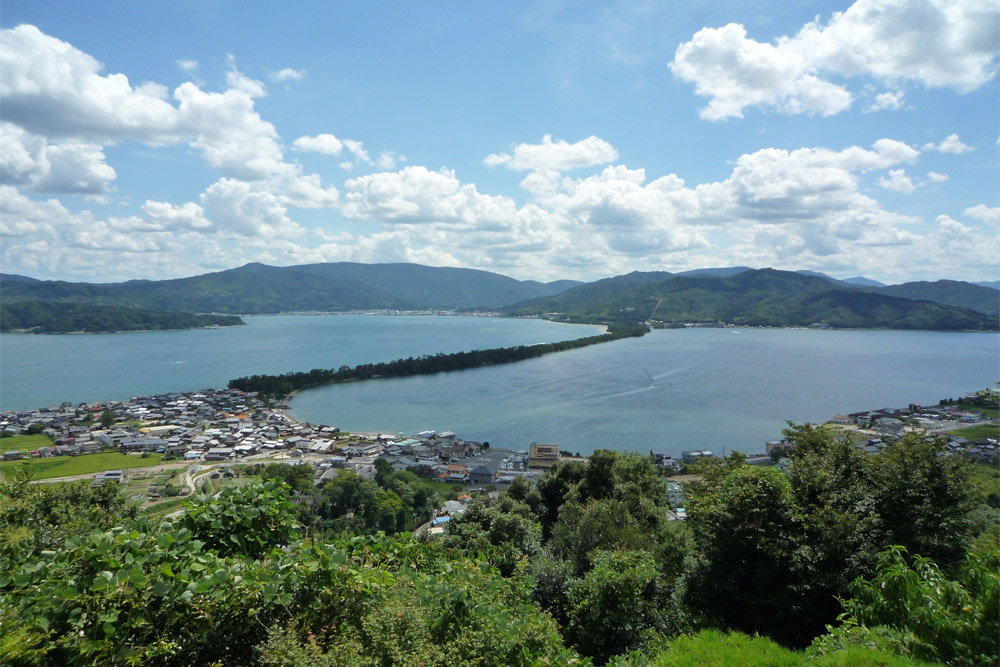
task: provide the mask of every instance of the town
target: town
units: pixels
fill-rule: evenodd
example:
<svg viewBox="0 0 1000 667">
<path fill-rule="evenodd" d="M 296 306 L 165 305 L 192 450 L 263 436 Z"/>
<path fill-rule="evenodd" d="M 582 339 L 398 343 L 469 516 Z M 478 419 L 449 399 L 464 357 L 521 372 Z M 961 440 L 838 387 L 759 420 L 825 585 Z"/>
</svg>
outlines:
<svg viewBox="0 0 1000 667">
<path fill-rule="evenodd" d="M 151 505 L 168 496 L 189 495 L 210 479 L 233 475 L 228 468 L 234 463 L 271 462 L 311 465 L 317 486 L 337 476 L 342 470 L 350 469 L 363 479 L 375 478 L 378 458 L 387 460 L 393 470 L 410 470 L 422 477 L 453 484 L 469 492 L 507 484 L 517 477 L 536 478 L 560 460 L 583 460 L 556 445 L 531 443 L 520 452 L 491 448 L 488 442 L 467 442 L 451 432 L 424 431 L 412 435 L 377 433 L 346 433 L 335 427 L 300 422 L 287 415 L 287 404 L 270 405 L 251 392 L 207 389 L 200 391 L 138 397 L 125 401 L 98 402 L 0 413 L 0 431 L 6 444 L 12 436 L 41 436 L 41 440 L 27 440 L 29 446 L 3 447 L 3 465 L 5 474 L 27 458 L 44 474 L 33 475 L 39 482 L 91 478 L 96 485 L 108 479 L 125 482 L 129 476 L 148 479 L 138 495 Z M 978 463 L 996 463 L 1000 458 L 997 440 L 997 387 L 958 399 L 947 399 L 934 406 L 911 405 L 835 416 L 822 427 L 842 430 L 863 450 L 873 455 L 910 431 L 922 431 L 927 438 L 945 437 L 945 455 L 965 456 Z M 679 474 L 698 459 L 717 455 L 709 450 L 685 450 L 679 459 L 668 452 L 654 449 L 649 452 L 657 466 Z M 59 470 L 54 459 L 64 457 L 82 458 L 107 452 L 117 454 L 118 468 Z M 780 464 L 782 453 L 792 445 L 782 439 L 763 443 L 763 452 L 747 456 L 747 464 Z M 670 491 L 677 518 L 683 518 L 683 496 L 680 485 L 671 482 Z M 178 471 L 183 473 L 172 494 L 170 480 Z"/>
</svg>

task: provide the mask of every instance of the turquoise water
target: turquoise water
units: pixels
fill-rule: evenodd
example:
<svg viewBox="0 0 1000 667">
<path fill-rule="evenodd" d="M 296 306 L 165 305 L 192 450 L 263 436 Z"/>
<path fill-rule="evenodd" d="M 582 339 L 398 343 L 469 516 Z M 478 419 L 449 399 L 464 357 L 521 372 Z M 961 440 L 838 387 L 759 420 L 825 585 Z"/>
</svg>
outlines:
<svg viewBox="0 0 1000 667">
<path fill-rule="evenodd" d="M 281 373 L 392 360 L 419 355 L 555 341 L 593 335 L 600 327 L 558 324 L 546 321 L 467 317 L 337 315 L 333 316 L 294 316 L 246 317 L 247 326 L 210 330 L 82 335 L 0 335 L 0 409 L 29 409 L 71 402 L 126 399 L 133 396 L 224 387 L 230 379 L 244 375 Z"/>
<path fill-rule="evenodd" d="M 764 441 L 778 437 L 785 421 L 821 421 L 837 413 L 936 401 L 990 385 L 1000 379 L 1000 336 L 993 334 L 881 331 L 830 331 L 729 329 L 658 330 L 640 339 L 626 339 L 513 364 L 436 375 L 325 386 L 300 392 L 292 402 L 292 414 L 301 419 L 361 431 L 415 432 L 427 429 L 455 431 L 462 437 L 521 450 L 533 441 L 554 443 L 585 454 L 604 447 L 626 450 L 665 449 L 676 453 L 689 448 L 762 450 Z M 599 328 L 529 320 L 432 316 L 406 317 L 349 315 L 250 317 L 247 326 L 216 330 L 73 336 L 0 335 L 0 409 L 20 409 L 225 386 L 229 379 L 242 375 L 335 367 L 434 353 L 555 341 L 594 334 Z"/>
<path fill-rule="evenodd" d="M 836 414 L 886 407 L 905 407 L 912 402 L 928 404 L 990 385 L 1000 379 L 1000 337 L 994 334 L 881 331 L 828 331 L 729 329 L 656 330 L 642 339 L 628 339 L 508 365 L 443 374 L 319 387 L 300 392 L 290 405 L 296 418 L 363 431 L 413 432 L 426 429 L 451 430 L 468 439 L 490 441 L 493 445 L 522 449 L 532 441 L 560 444 L 563 449 L 588 454 L 599 448 L 645 451 L 654 448 L 680 453 L 684 449 L 763 451 L 764 441 L 779 437 L 786 421 L 822 421 Z"/>
</svg>

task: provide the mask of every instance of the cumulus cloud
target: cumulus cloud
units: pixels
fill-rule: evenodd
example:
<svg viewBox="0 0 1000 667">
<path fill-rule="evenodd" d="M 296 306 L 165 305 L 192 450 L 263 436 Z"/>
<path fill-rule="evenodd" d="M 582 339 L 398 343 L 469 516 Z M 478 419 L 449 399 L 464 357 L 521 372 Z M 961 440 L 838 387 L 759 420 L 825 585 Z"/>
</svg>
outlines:
<svg viewBox="0 0 1000 667">
<path fill-rule="evenodd" d="M 950 178 L 947 174 L 932 171 L 928 171 L 927 176 L 929 182 L 937 184 L 945 182 Z"/>
<path fill-rule="evenodd" d="M 50 144 L 42 137 L 32 135 L 21 128 L 10 123 L 0 122 L 0 175 L 3 182 L 20 186 L 31 192 L 64 193 L 76 193 L 98 195 L 108 192 L 110 183 L 117 177 L 116 171 L 105 162 L 106 157 L 100 145 L 68 141 L 57 144 Z"/>
<path fill-rule="evenodd" d="M 610 143 L 593 135 L 572 144 L 562 140 L 553 141 L 551 135 L 545 134 L 541 144 L 531 144 L 521 143 L 514 148 L 513 155 L 505 153 L 488 155 L 483 161 L 487 166 L 505 165 L 509 169 L 520 171 L 563 171 L 605 164 L 617 160 L 619 156 L 618 152 Z"/>
<path fill-rule="evenodd" d="M 700 114 L 709 121 L 741 116 L 747 107 L 772 107 L 784 113 L 836 114 L 850 107 L 854 97 L 844 86 L 833 83 L 830 78 L 871 77 L 890 86 L 899 81 L 914 81 L 929 87 L 948 87 L 963 94 L 983 86 L 995 76 L 1000 12 L 996 4 L 979 0 L 858 0 L 844 12 L 835 12 L 826 25 L 818 19 L 804 26 L 795 36 L 779 36 L 772 45 L 750 38 L 742 24 L 729 24 L 720 28 L 704 28 L 678 47 L 670 69 L 681 79 L 695 85 L 696 94 L 711 98 Z M 881 95 L 869 109 L 893 108 L 902 101 L 894 92 Z"/>
<path fill-rule="evenodd" d="M 882 93 L 876 95 L 875 101 L 863 110 L 864 113 L 868 113 L 886 110 L 895 110 L 902 107 L 904 94 L 902 91 L 890 91 Z"/>
<path fill-rule="evenodd" d="M 314 136 L 306 136 L 300 137 L 293 142 L 292 146 L 294 150 L 306 152 L 314 152 L 327 155 L 339 155 L 344 148 L 344 144 L 332 134 L 324 133 Z"/>
<path fill-rule="evenodd" d="M 967 208 L 963 211 L 963 214 L 991 224 L 1000 224 L 1000 207 L 989 207 L 984 204 L 980 204 L 975 206 Z"/>
<path fill-rule="evenodd" d="M 910 194 L 915 190 L 915 186 L 909 176 L 907 176 L 904 169 L 890 170 L 887 175 L 880 178 L 876 183 L 882 188 L 906 194 Z"/>
<path fill-rule="evenodd" d="M 206 190 L 201 196 L 201 202 L 213 222 L 220 231 L 247 237 L 264 237 L 297 236 L 305 231 L 287 216 L 287 210 L 276 195 L 266 190 L 254 187 L 252 184 L 234 179 L 222 178 Z"/>
<path fill-rule="evenodd" d="M 924 145 L 924 150 L 936 150 L 942 153 L 957 154 L 963 154 L 975 150 L 973 147 L 965 144 L 960 140 L 957 133 L 953 133 L 940 142 L 936 144 L 932 142 Z"/>
<path fill-rule="evenodd" d="M 199 64 L 196 60 L 190 59 L 180 59 L 176 61 L 178 65 L 181 69 L 189 74 L 194 74 L 198 70 Z"/>
<path fill-rule="evenodd" d="M 452 170 L 431 171 L 422 166 L 411 166 L 398 171 L 371 174 L 348 180 L 345 184 L 346 189 L 342 211 L 349 218 L 409 223 L 438 222 L 457 224 L 486 224 L 510 218 L 515 209 L 513 201 L 508 198 L 485 195 L 478 192 L 474 185 L 461 183 Z"/>
<path fill-rule="evenodd" d="M 298 70 L 290 68 L 285 68 L 274 72 L 268 72 L 268 78 L 273 82 L 301 81 L 307 72 L 304 70 Z"/>
</svg>

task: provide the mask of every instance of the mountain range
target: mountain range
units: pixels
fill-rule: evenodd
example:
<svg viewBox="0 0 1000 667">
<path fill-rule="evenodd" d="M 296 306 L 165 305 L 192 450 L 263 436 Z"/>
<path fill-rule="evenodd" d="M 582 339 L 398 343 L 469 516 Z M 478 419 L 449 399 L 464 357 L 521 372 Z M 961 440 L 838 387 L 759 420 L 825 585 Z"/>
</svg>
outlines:
<svg viewBox="0 0 1000 667">
<path fill-rule="evenodd" d="M 761 268 L 722 275 L 671 275 L 660 272 L 634 273 L 576 287 L 555 296 L 513 305 L 503 310 L 508 315 L 539 316 L 578 322 L 643 320 L 670 325 L 697 323 L 722 323 L 751 326 L 819 326 L 839 328 L 884 328 L 962 330 L 997 330 L 998 293 L 988 288 L 946 281 L 879 288 L 852 285 L 838 286 L 825 277 Z M 902 287 L 909 297 L 897 296 L 886 291 Z M 937 295 L 936 301 L 925 297 L 931 294 Z"/>
<path fill-rule="evenodd" d="M 1000 307 L 998 290 L 961 281 L 914 282 L 887 286 L 863 277 L 841 280 L 813 271 L 792 272 L 744 267 L 720 267 L 681 272 L 636 272 L 587 283 L 565 280 L 546 283 L 518 280 L 482 270 L 422 266 L 415 264 L 362 264 L 345 262 L 276 267 L 255 263 L 233 269 L 180 279 L 158 281 L 134 280 L 118 283 L 79 283 L 37 280 L 26 276 L 0 273 L 0 297 L 6 307 L 18 302 L 62 303 L 175 312 L 261 314 L 302 311 L 484 309 L 522 316 L 550 316 L 572 321 L 600 322 L 649 320 L 669 325 L 697 322 L 768 326 L 810 326 L 996 330 Z"/>
</svg>

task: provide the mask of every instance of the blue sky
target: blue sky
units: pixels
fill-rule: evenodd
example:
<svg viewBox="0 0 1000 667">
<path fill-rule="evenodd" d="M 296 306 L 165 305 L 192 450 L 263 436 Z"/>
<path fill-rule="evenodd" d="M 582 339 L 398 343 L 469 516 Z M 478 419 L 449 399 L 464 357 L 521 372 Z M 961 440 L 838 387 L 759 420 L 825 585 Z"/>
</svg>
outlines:
<svg viewBox="0 0 1000 667">
<path fill-rule="evenodd" d="M 252 261 L 288 265 L 325 261 L 410 262 L 485 269 L 524 279 L 595 279 L 636 270 L 679 270 L 732 265 L 819 270 L 841 278 L 863 275 L 887 282 L 941 278 L 1000 279 L 998 51 L 1000 47 L 1000 6 L 993 0 L 859 0 L 855 2 L 512 2 L 485 7 L 472 3 L 298 3 L 288 6 L 257 2 L 77 3 L 11 0 L 0 17 L 0 219 L 2 271 L 41 278 L 98 281 L 179 277 L 230 268 Z"/>
</svg>

